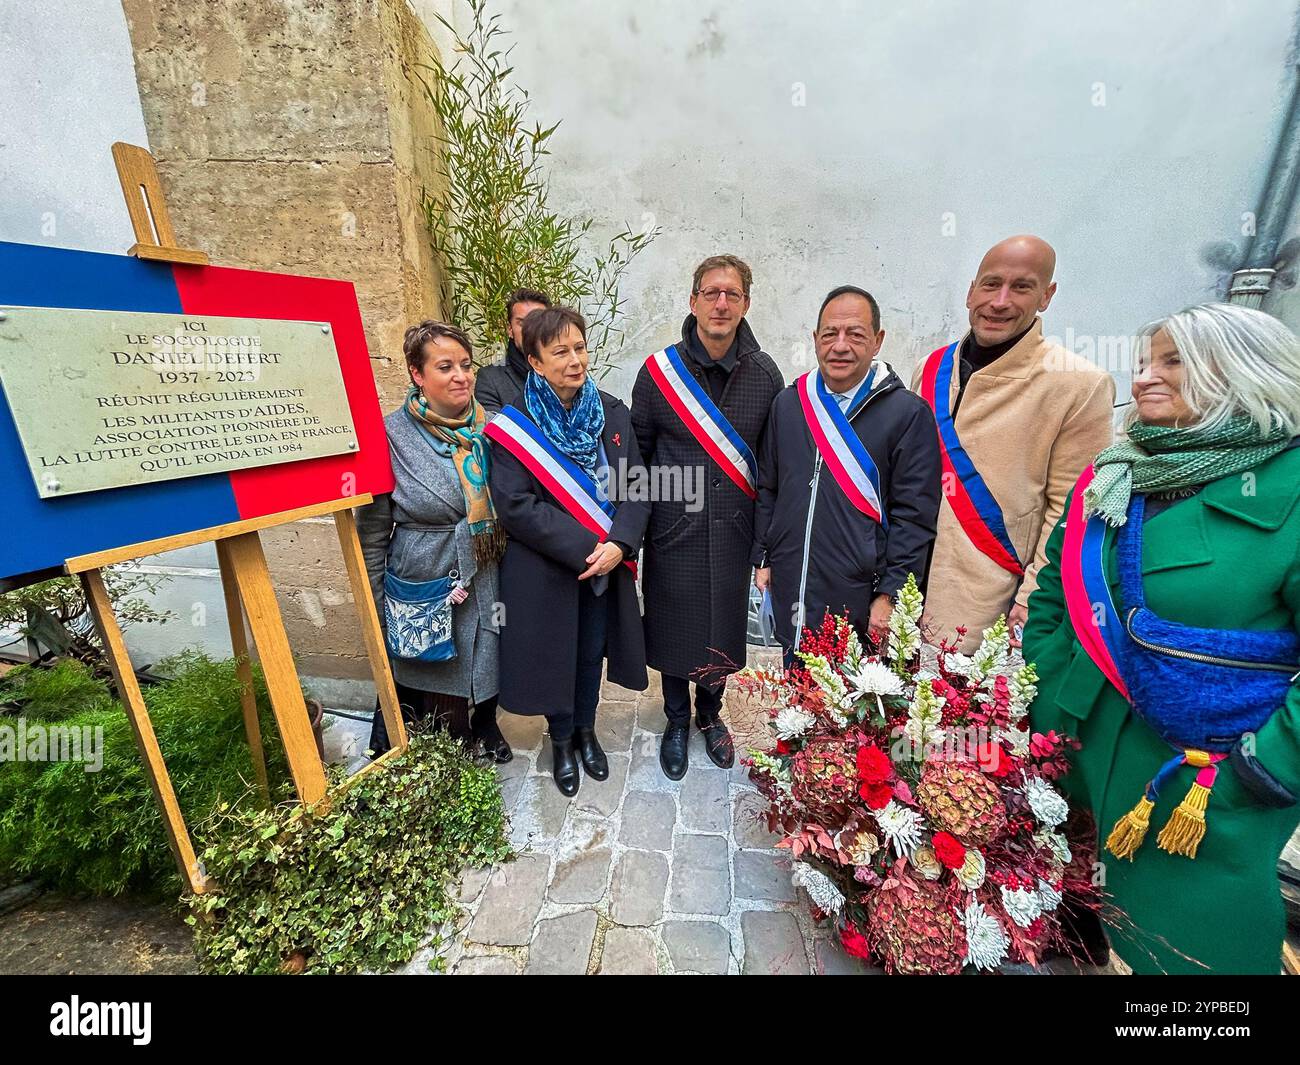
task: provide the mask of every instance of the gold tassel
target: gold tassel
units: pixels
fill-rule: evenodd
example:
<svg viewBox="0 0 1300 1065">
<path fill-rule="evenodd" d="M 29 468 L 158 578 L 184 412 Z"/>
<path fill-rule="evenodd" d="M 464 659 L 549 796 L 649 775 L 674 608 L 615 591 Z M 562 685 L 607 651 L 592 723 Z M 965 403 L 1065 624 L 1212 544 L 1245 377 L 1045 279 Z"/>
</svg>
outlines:
<svg viewBox="0 0 1300 1065">
<path fill-rule="evenodd" d="M 1155 804 L 1144 795 L 1134 808 L 1119 819 L 1113 828 L 1106 842 L 1106 849 L 1118 858 L 1133 860 L 1133 855 L 1142 844 L 1150 825 L 1150 816 Z"/>
<path fill-rule="evenodd" d="M 1160 833 L 1157 841 L 1159 848 L 1169 853 L 1195 859 L 1198 847 L 1207 831 L 1205 816 L 1210 790 L 1198 783 L 1193 783 L 1186 796 L 1176 809 Z"/>
</svg>

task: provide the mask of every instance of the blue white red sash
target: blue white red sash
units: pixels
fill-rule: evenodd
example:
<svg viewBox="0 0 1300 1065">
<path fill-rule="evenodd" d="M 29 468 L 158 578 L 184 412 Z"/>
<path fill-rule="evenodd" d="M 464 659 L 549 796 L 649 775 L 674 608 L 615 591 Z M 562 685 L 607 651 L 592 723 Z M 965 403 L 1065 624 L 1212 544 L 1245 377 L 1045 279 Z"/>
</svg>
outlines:
<svg viewBox="0 0 1300 1065">
<path fill-rule="evenodd" d="M 504 408 L 486 426 L 484 433 L 488 438 L 501 445 L 523 464 L 542 484 L 564 511 L 604 543 L 611 528 L 616 509 L 601 493 L 594 479 L 553 445 L 525 413 L 511 405 Z M 636 574 L 636 561 L 628 559 L 624 563 Z"/>
<path fill-rule="evenodd" d="M 1077 638 L 1089 657 L 1125 699 L 1132 702 L 1118 665 L 1120 643 L 1128 637 L 1115 606 L 1105 572 L 1104 555 L 1106 524 L 1096 513 L 1086 520 L 1083 516 L 1083 495 L 1093 476 L 1093 468 L 1089 465 L 1076 484 L 1066 518 L 1060 568 L 1065 605 Z"/>
<path fill-rule="evenodd" d="M 921 395 L 932 408 L 937 424 L 944 480 L 944 495 L 967 536 L 975 547 L 1003 568 L 1018 576 L 1023 576 L 1024 568 L 1009 537 L 1001 509 L 960 442 L 951 411 L 952 394 L 951 387 L 960 341 L 932 353 L 921 379 Z"/>
<path fill-rule="evenodd" d="M 647 358 L 645 367 L 671 407 L 704 450 L 740 489 L 752 499 L 756 497 L 757 463 L 750 448 L 686 367 L 674 345 Z"/>
<path fill-rule="evenodd" d="M 819 371 L 810 371 L 797 379 L 796 386 L 806 422 L 816 447 L 836 482 L 856 509 L 887 528 L 887 521 L 881 501 L 880 477 L 878 469 L 845 415 L 826 388 Z"/>
</svg>

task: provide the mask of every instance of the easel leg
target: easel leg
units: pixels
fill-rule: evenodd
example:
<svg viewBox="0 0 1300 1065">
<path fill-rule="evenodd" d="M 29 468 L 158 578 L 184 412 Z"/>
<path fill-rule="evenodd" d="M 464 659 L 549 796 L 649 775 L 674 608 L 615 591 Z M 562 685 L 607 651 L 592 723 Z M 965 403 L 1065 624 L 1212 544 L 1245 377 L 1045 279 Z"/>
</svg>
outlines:
<svg viewBox="0 0 1300 1065">
<path fill-rule="evenodd" d="M 405 726 L 401 716 L 382 631 L 379 621 L 352 511 L 342 510 L 334 514 L 338 536 L 362 630 L 362 634 L 371 666 L 383 717 L 390 743 L 393 748 L 405 749 L 408 742 Z"/>
<path fill-rule="evenodd" d="M 253 689 L 253 678 L 243 609 L 229 556 L 223 540 L 217 540 L 216 545 L 232 647 L 241 688 L 240 694 L 244 725 L 254 773 L 264 802 L 270 803 L 269 782 L 258 711 Z"/>
<path fill-rule="evenodd" d="M 316 746 L 301 688 L 258 534 L 249 532 L 222 540 L 259 655 L 270 698 L 282 738 L 289 767 L 299 798 L 305 804 L 314 804 L 324 797 L 327 785 L 325 774 Z"/>
<path fill-rule="evenodd" d="M 206 891 L 207 881 L 200 867 L 141 693 L 99 569 L 92 569 L 80 574 L 83 588 L 110 663 L 116 687 L 130 722 L 157 803 L 162 813 L 170 844 L 184 879 L 196 895 Z"/>
</svg>

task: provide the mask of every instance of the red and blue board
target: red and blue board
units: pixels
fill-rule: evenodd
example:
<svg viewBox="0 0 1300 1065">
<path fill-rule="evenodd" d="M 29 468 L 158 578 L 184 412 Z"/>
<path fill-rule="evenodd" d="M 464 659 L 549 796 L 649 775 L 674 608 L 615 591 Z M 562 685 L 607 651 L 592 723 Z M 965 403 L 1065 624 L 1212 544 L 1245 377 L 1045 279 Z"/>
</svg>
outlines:
<svg viewBox="0 0 1300 1065">
<path fill-rule="evenodd" d="M 8 403 L 0 391 L 0 580 L 59 567 L 67 558 L 328 502 L 346 495 L 391 492 L 393 481 L 386 437 L 354 287 L 346 281 L 227 268 L 149 262 L 130 257 L 0 242 L 0 306 L 56 307 L 329 322 L 359 445 L 357 452 L 226 473 L 209 474 L 41 500 L 31 476 Z M 49 417 L 58 418 L 59 398 L 50 396 Z"/>
</svg>

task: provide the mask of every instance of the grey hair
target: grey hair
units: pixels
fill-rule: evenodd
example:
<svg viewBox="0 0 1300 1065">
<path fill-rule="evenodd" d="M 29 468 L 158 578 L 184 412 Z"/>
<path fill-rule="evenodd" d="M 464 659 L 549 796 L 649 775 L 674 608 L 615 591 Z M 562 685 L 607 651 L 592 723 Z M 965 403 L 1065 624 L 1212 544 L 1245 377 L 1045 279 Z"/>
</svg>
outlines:
<svg viewBox="0 0 1300 1065">
<path fill-rule="evenodd" d="M 1294 333 L 1276 318 L 1259 310 L 1231 304 L 1207 303 L 1191 307 L 1143 326 L 1136 334 L 1140 350 L 1147 352 L 1150 338 L 1163 329 L 1181 355 L 1184 371 L 1182 397 L 1198 418 L 1196 428 L 1211 431 L 1235 415 L 1247 415 L 1266 433 L 1280 426 L 1295 436 L 1300 428 L 1300 343 Z M 1131 407 L 1124 420 L 1125 431 L 1138 419 L 1136 407 Z"/>
</svg>

